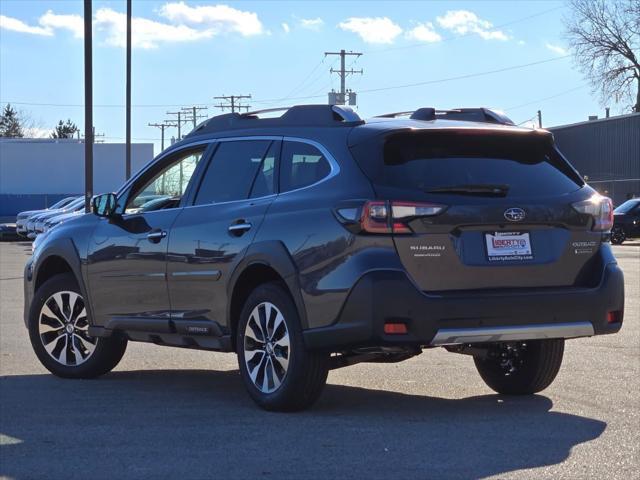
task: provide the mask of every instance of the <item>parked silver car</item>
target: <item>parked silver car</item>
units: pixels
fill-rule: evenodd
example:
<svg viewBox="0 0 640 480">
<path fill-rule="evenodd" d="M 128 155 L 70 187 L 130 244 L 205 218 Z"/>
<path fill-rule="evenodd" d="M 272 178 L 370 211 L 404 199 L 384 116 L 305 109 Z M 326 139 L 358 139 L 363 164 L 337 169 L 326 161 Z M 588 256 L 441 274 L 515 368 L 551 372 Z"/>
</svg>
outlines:
<svg viewBox="0 0 640 480">
<path fill-rule="evenodd" d="M 84 197 L 77 197 L 76 199 L 61 209 L 43 211 L 43 212 L 35 214 L 29 217 L 26 223 L 26 236 L 31 239 L 33 239 L 44 230 L 44 222 L 49 219 L 58 216 L 62 214 L 79 211 L 84 208 Z"/>
<path fill-rule="evenodd" d="M 17 216 L 16 221 L 16 232 L 22 236 L 26 236 L 27 232 L 26 226 L 29 218 L 35 215 L 56 210 L 62 209 L 78 198 L 79 197 L 67 197 L 46 208 L 47 209 L 32 210 L 20 212 Z"/>
</svg>

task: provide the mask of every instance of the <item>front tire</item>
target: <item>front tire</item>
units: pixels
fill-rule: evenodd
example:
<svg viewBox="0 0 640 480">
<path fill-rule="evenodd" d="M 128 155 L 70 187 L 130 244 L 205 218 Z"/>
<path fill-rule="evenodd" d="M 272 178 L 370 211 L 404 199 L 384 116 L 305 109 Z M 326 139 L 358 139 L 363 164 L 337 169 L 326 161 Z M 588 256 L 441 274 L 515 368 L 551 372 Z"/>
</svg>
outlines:
<svg viewBox="0 0 640 480">
<path fill-rule="evenodd" d="M 251 293 L 242 310 L 236 334 L 236 342 L 240 372 L 247 391 L 255 402 L 264 409 L 275 411 L 298 411 L 311 406 L 319 397 L 326 382 L 328 371 L 328 357 L 327 353 L 310 351 L 305 348 L 299 316 L 295 305 L 290 296 L 281 284 L 273 282 L 259 286 Z"/>
<path fill-rule="evenodd" d="M 29 334 L 33 349 L 43 366 L 56 376 L 67 378 L 93 378 L 109 372 L 119 363 L 126 349 L 127 339 L 117 336 L 102 338 L 91 337 L 88 333 L 89 318 L 84 299 L 73 274 L 60 274 L 52 277 L 46 281 L 38 289 L 31 304 L 29 316 Z"/>
<path fill-rule="evenodd" d="M 564 339 L 546 339 L 521 342 L 494 344 L 485 357 L 473 357 L 476 367 L 481 377 L 488 386 L 498 393 L 512 395 L 524 395 L 537 393 L 547 388 L 554 380 L 561 366 L 564 349 Z"/>
</svg>

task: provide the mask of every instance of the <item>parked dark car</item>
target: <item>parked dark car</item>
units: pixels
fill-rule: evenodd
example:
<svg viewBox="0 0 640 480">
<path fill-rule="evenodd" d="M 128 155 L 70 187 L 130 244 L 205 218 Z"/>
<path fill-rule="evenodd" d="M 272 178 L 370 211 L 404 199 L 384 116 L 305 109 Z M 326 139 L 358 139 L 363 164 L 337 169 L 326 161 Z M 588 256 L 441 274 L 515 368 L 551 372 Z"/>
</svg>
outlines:
<svg viewBox="0 0 640 480">
<path fill-rule="evenodd" d="M 618 245 L 623 243 L 626 239 L 640 238 L 640 197 L 628 200 L 619 206 L 614 211 L 614 224 L 611 233 L 611 243 Z"/>
<path fill-rule="evenodd" d="M 550 386 L 561 366 L 565 339 L 618 332 L 622 325 L 624 304 L 623 277 L 607 241 L 613 221 L 612 202 L 589 187 L 559 152 L 549 131 L 517 128 L 506 117 L 486 109 L 435 110 L 430 107 L 364 121 L 347 107 L 313 105 L 288 108 L 279 118 L 261 118 L 260 112 L 221 115 L 210 119 L 165 151 L 118 191 L 94 198 L 93 215 L 83 215 L 54 227 L 35 250 L 25 269 L 25 320 L 36 355 L 47 369 L 61 377 L 86 378 L 108 373 L 122 359 L 128 341 L 237 353 L 241 377 L 251 397 L 266 410 L 297 410 L 309 406 L 320 394 L 330 369 L 365 362 L 399 362 L 434 347 L 472 356 L 482 379 L 498 393 L 531 394 Z M 139 211 L 141 197 L 179 197 L 179 204 L 153 211 Z"/>
</svg>

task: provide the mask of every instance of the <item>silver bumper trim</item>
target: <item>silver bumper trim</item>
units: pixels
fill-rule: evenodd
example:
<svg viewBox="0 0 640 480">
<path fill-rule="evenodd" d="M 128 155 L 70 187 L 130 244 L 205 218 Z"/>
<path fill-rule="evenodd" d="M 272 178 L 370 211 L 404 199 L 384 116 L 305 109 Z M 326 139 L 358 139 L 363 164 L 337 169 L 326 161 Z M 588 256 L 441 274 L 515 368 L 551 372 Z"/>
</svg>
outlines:
<svg viewBox="0 0 640 480">
<path fill-rule="evenodd" d="M 478 343 L 500 342 L 526 340 L 560 338 L 574 338 L 594 335 L 594 330 L 592 324 L 588 322 L 574 322 L 570 323 L 549 324 L 478 328 L 456 329 L 439 329 L 430 344 L 432 346 L 453 345 L 457 344 Z"/>
</svg>

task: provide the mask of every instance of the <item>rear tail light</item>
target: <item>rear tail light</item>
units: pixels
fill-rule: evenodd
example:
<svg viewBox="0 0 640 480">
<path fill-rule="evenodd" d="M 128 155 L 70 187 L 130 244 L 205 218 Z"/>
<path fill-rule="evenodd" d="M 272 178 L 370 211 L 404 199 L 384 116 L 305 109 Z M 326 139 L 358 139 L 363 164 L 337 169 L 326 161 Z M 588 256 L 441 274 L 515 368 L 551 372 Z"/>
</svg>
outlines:
<svg viewBox="0 0 640 480">
<path fill-rule="evenodd" d="M 384 333 L 388 335 L 403 335 L 408 333 L 408 330 L 406 324 L 402 323 L 389 322 L 384 324 Z"/>
<path fill-rule="evenodd" d="M 622 310 L 619 310 L 615 311 L 611 311 L 607 312 L 607 323 L 611 324 L 616 323 L 620 323 L 622 320 L 623 314 Z"/>
<path fill-rule="evenodd" d="M 438 215 L 445 210 L 446 206 L 437 204 L 400 201 L 367 201 L 363 207 L 360 222 L 362 230 L 371 233 L 384 233 L 409 234 L 413 232 L 407 223 L 416 218 L 421 217 Z"/>
<path fill-rule="evenodd" d="M 594 219 L 594 223 L 592 229 L 595 231 L 610 231 L 613 225 L 613 205 L 610 198 L 597 194 L 586 200 L 575 203 L 572 205 L 575 210 L 583 214 L 591 215 Z"/>
</svg>

